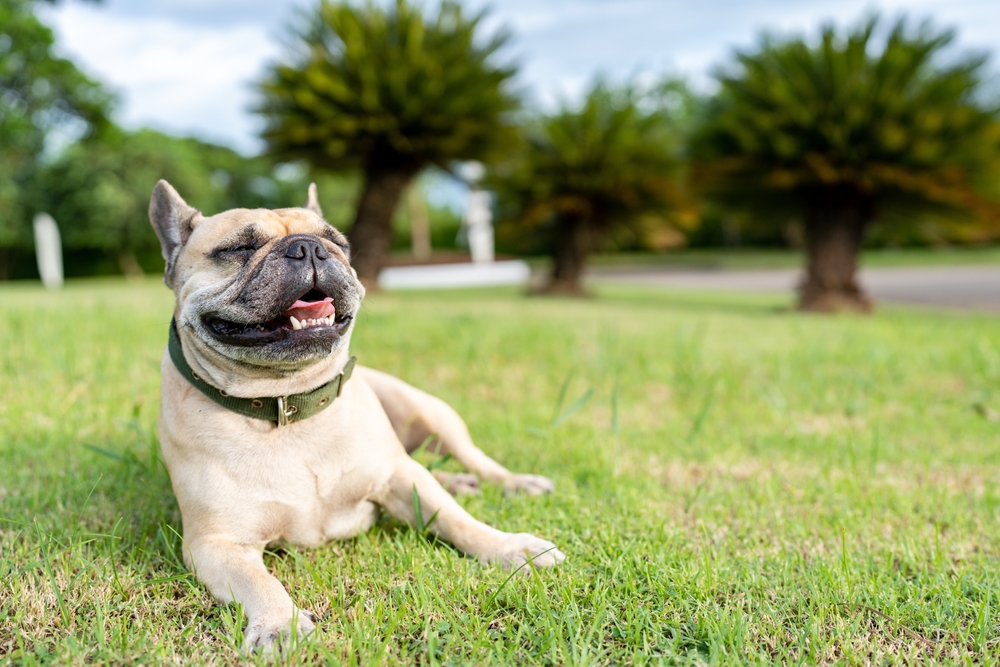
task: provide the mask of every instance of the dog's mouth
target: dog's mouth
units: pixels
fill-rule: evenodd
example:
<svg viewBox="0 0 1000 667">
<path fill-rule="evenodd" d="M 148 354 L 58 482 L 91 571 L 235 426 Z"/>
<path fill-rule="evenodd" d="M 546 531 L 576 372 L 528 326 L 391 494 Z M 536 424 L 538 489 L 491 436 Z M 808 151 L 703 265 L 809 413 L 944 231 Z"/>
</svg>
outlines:
<svg viewBox="0 0 1000 667">
<path fill-rule="evenodd" d="M 278 316 L 265 322 L 253 323 L 242 323 L 227 320 L 213 316 L 206 317 L 203 321 L 207 329 L 218 339 L 229 344 L 244 346 L 252 346 L 263 345 L 287 339 L 326 337 L 332 335 L 339 335 L 351 322 L 353 315 L 345 313 L 337 314 L 333 299 L 318 289 L 312 289 L 299 297 L 285 310 Z"/>
</svg>

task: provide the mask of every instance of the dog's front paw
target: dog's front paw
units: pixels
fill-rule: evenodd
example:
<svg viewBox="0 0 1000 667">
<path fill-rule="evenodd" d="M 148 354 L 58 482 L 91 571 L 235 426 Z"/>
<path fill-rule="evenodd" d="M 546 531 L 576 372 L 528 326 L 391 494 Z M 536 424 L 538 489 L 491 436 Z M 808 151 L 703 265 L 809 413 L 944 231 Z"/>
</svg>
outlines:
<svg viewBox="0 0 1000 667">
<path fill-rule="evenodd" d="M 495 552 L 484 559 L 489 562 L 497 563 L 508 569 L 517 569 L 530 561 L 533 566 L 538 568 L 549 567 L 562 563 L 566 557 L 555 545 L 547 541 L 526 533 L 509 534 L 501 543 Z"/>
<path fill-rule="evenodd" d="M 315 629 L 316 617 L 312 612 L 298 608 L 292 618 L 267 616 L 251 620 L 246 627 L 244 634 L 244 651 L 249 652 L 261 652 L 265 655 L 274 655 L 287 651 L 293 641 L 299 641 L 309 634 Z"/>
<path fill-rule="evenodd" d="M 554 483 L 548 478 L 543 476 L 527 474 L 512 474 L 504 480 L 504 494 L 507 495 L 522 493 L 529 495 L 540 495 L 551 493 L 554 489 Z"/>
<path fill-rule="evenodd" d="M 451 494 L 455 496 L 468 495 L 477 495 L 481 493 L 479 486 L 479 479 L 476 475 L 468 473 L 452 473 L 441 471 L 433 471 L 434 476 L 442 486 Z"/>
</svg>

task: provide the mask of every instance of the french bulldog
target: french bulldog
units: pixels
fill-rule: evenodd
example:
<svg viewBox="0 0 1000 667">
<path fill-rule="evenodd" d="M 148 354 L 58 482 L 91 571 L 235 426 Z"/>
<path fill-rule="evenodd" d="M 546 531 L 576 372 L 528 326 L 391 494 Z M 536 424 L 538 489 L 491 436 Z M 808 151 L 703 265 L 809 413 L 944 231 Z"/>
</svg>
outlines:
<svg viewBox="0 0 1000 667">
<path fill-rule="evenodd" d="M 554 487 L 544 476 L 513 474 L 476 447 L 462 418 L 444 402 L 388 374 L 362 366 L 354 368 L 349 348 L 354 322 L 365 292 L 350 264 L 350 250 L 346 237 L 325 221 L 312 184 L 304 207 L 271 210 L 234 209 L 207 217 L 191 206 L 163 179 L 152 191 L 149 215 L 166 259 L 164 282 L 175 292 L 174 333 L 179 345 L 163 354 L 159 432 L 162 452 L 183 519 L 183 562 L 218 600 L 241 603 L 247 616 L 243 647 L 272 653 L 288 643 L 289 635 L 304 636 L 315 629 L 315 615 L 297 607 L 288 591 L 266 568 L 261 554 L 269 545 L 290 544 L 312 547 L 353 537 L 373 526 L 382 511 L 405 522 L 422 526 L 471 557 L 510 568 L 555 566 L 566 558 L 552 543 L 529 534 L 503 532 L 475 519 L 448 493 L 475 490 L 478 476 L 513 492 L 546 493 Z M 436 476 L 408 455 L 426 441 L 470 472 Z M 338 391 L 312 403 L 316 413 L 296 420 L 294 398 L 319 391 L 333 385 Z M 227 401 L 248 410 L 278 410 L 268 416 L 247 415 L 227 405 Z"/>
</svg>

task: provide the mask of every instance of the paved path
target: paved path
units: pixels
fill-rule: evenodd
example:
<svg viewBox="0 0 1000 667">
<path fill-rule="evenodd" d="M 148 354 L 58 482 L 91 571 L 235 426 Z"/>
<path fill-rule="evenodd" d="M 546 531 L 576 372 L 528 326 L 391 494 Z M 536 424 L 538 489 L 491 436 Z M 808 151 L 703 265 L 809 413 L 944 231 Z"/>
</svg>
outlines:
<svg viewBox="0 0 1000 667">
<path fill-rule="evenodd" d="M 980 310 L 1000 311 L 1000 266 L 954 266 L 948 267 L 876 268 L 861 271 L 860 282 L 876 301 L 941 306 Z M 664 287 L 721 290 L 785 292 L 795 290 L 800 278 L 800 271 L 787 269 L 763 270 L 731 270 L 672 268 L 657 267 L 655 268 L 612 269 L 596 268 L 588 274 L 590 278 L 601 281 L 662 286 Z"/>
</svg>

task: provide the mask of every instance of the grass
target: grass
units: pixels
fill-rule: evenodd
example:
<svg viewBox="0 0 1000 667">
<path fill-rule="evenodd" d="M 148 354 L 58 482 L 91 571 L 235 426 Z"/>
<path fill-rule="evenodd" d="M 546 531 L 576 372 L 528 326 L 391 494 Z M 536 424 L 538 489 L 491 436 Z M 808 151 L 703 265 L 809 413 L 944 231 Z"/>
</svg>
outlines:
<svg viewBox="0 0 1000 667">
<path fill-rule="evenodd" d="M 662 253 L 616 253 L 596 255 L 589 262 L 595 270 L 607 269 L 653 267 L 744 270 L 800 268 L 804 260 L 803 252 L 798 250 L 733 248 L 729 249 L 684 249 Z M 860 263 L 862 268 L 924 267 L 966 265 L 1000 265 L 1000 246 L 976 247 L 911 248 L 891 249 L 869 249 L 862 252 Z"/>
<path fill-rule="evenodd" d="M 288 657 L 297 664 L 702 664 L 706 663 L 867 664 L 995 664 L 1000 653 L 1000 448 L 1000 318 L 885 308 L 872 318 L 801 316 L 787 311 L 784 298 L 608 289 L 593 301 L 526 299 L 508 291 L 378 295 L 366 301 L 353 346 L 363 363 L 386 369 L 450 401 L 467 419 L 480 446 L 513 469 L 550 475 L 558 491 L 545 498 L 504 498 L 496 487 L 462 501 L 473 514 L 505 530 L 534 532 L 557 543 L 569 556 L 562 568 L 510 578 L 389 519 L 355 540 L 315 550 L 286 549 L 265 558 L 297 603 L 321 616 L 318 633 Z M 257 660 L 238 654 L 243 621 L 239 607 L 220 607 L 184 569 L 179 556 L 180 518 L 155 438 L 160 362 L 171 310 L 171 294 L 159 284 L 130 285 L 110 280 L 73 283 L 56 295 L 25 286 L 0 288 L 0 661 L 21 664 L 235 664 Z"/>
</svg>

